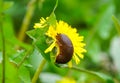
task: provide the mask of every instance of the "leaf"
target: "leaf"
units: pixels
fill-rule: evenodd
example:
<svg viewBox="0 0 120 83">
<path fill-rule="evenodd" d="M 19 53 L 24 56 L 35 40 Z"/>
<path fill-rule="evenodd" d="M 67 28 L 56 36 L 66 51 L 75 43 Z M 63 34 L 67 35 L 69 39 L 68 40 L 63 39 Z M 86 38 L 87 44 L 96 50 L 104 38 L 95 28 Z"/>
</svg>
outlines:
<svg viewBox="0 0 120 83">
<path fill-rule="evenodd" d="M 14 2 L 12 1 L 4 1 L 3 8 L 4 11 L 8 9 L 13 6 Z"/>
<path fill-rule="evenodd" d="M 10 56 L 15 53 L 16 53 L 16 47 L 19 46 L 24 48 L 27 49 L 31 48 L 31 46 L 22 42 L 19 41 L 15 36 L 13 26 L 12 21 L 10 17 L 11 16 L 5 15 L 3 21 L 3 29 L 5 41 L 6 49 L 6 53 L 7 53 L 9 57 L 10 54 Z M 0 35 L 0 50 L 2 50 L 2 43 L 1 32 Z"/>
<path fill-rule="evenodd" d="M 98 63 L 100 62 L 100 56 L 99 56 L 101 52 L 100 43 L 99 39 L 97 38 L 95 38 L 91 40 L 89 45 L 87 47 L 88 52 L 87 52 L 89 57 L 91 58 L 93 62 Z"/>
<path fill-rule="evenodd" d="M 117 30 L 119 35 L 120 35 L 120 24 L 118 19 L 114 16 L 112 16 L 112 19 L 115 25 L 116 29 Z"/>
<path fill-rule="evenodd" d="M 82 72 L 80 73 L 81 75 L 79 77 L 80 77 L 79 80 L 78 80 L 79 82 L 78 83 L 84 82 L 84 83 L 114 83 L 114 82 L 113 80 L 112 77 L 109 76 L 99 72 L 92 72 L 92 73 L 94 73 L 94 75 Z M 90 71 L 91 72 L 91 71 Z"/>
<path fill-rule="evenodd" d="M 19 62 L 19 60 L 21 56 L 22 54 L 23 56 L 24 51 L 19 51 L 21 52 L 17 53 L 16 57 L 13 57 L 11 61 L 11 62 L 7 60 L 9 59 L 6 59 L 6 83 L 21 83 L 22 82 L 27 83 L 31 83 L 30 76 L 29 72 L 25 66 L 22 66 L 18 69 L 16 64 L 12 62 L 16 61 L 14 59 L 18 59 L 18 61 L 17 60 L 16 63 Z M 2 76 L 2 72 L 1 74 L 2 70 L 2 64 L 0 61 L 0 81 L 2 78 L 1 79 Z M 2 56 L 0 52 L 0 58 Z"/>
<path fill-rule="evenodd" d="M 58 0 L 56 2 L 56 3 L 55 7 L 53 11 L 49 17 L 47 21 L 46 19 L 47 22 L 46 23 L 48 26 L 43 28 L 35 29 L 27 32 L 27 35 L 31 38 L 32 38 L 34 42 L 33 41 L 34 44 L 37 48 L 41 54 L 46 60 L 50 61 L 50 56 L 47 52 L 45 55 L 44 51 L 48 48 L 48 46 L 46 42 L 47 36 L 46 38 L 45 34 L 47 31 L 49 26 L 52 25 L 55 26 L 56 24 L 56 18 L 54 12 L 57 6 L 58 2 Z"/>
<path fill-rule="evenodd" d="M 48 19 L 47 22 L 49 25 L 55 26 L 56 24 L 56 17 L 54 13 L 51 13 L 51 14 Z"/>
<path fill-rule="evenodd" d="M 7 59 L 6 64 L 6 83 L 11 83 L 9 82 L 14 83 L 19 83 L 20 81 L 18 77 L 18 70 L 16 66 L 17 65 L 12 62 L 9 62 Z"/>
<path fill-rule="evenodd" d="M 21 83 L 31 83 L 30 73 L 29 72 L 27 68 L 22 65 L 18 71 L 19 75 L 20 80 L 21 78 Z"/>
<path fill-rule="evenodd" d="M 112 21 L 111 16 L 114 14 L 115 8 L 113 4 L 108 5 L 105 9 L 104 7 L 104 13 L 103 11 L 99 18 L 97 23 L 96 24 L 97 31 L 99 36 L 103 39 L 106 39 L 110 37 L 110 32 L 112 29 L 111 25 L 112 27 Z"/>
<path fill-rule="evenodd" d="M 58 0 L 56 0 L 56 3 L 52 12 L 47 21 L 48 23 L 49 24 L 55 26 L 56 24 L 56 17 L 54 13 L 58 5 Z"/>
<path fill-rule="evenodd" d="M 20 81 L 18 77 L 18 70 L 15 63 L 8 61 L 10 60 L 6 57 L 5 70 L 5 83 L 19 83 Z M 0 82 L 2 78 L 1 74 L 2 76 L 2 63 L 0 63 Z"/>
<path fill-rule="evenodd" d="M 44 53 L 45 50 L 48 46 L 46 43 L 47 36 L 46 38 L 45 34 L 48 28 L 46 26 L 45 28 L 37 29 L 32 30 L 27 32 L 27 35 L 34 40 L 33 43 L 35 46 L 36 48 L 37 46 L 37 48 L 41 54 L 46 60 L 50 61 L 50 56 L 47 52 L 47 54 Z"/>
<path fill-rule="evenodd" d="M 114 80 L 112 79 L 113 78 L 105 74 L 97 72 L 92 72 L 101 78 L 106 82 L 104 83 L 114 83 Z"/>
<path fill-rule="evenodd" d="M 102 78 L 100 79 L 105 83 L 114 83 L 114 81 L 111 76 L 98 72 L 91 71 L 87 70 L 84 70 L 82 71 L 95 76 L 98 78 Z"/>
<path fill-rule="evenodd" d="M 20 50 L 15 53 L 16 54 L 11 55 L 11 57 L 10 58 L 17 64 L 21 61 L 25 54 L 25 50 Z"/>
<path fill-rule="evenodd" d="M 24 43 L 19 41 L 16 37 L 14 32 L 12 20 L 10 16 L 6 15 L 5 16 L 3 22 L 3 28 L 4 34 L 6 41 L 10 43 L 11 44 L 9 44 L 5 46 L 10 46 L 12 43 L 12 48 L 13 46 L 14 45 L 18 45 L 26 49 L 30 48 L 30 45 L 28 45 Z"/>
</svg>

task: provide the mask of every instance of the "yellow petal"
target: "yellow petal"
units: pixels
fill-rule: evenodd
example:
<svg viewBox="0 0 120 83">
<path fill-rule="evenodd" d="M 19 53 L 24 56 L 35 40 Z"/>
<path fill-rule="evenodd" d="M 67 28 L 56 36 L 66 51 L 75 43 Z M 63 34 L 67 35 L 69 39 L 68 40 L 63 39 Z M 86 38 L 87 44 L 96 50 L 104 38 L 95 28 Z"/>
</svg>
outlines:
<svg viewBox="0 0 120 83">
<path fill-rule="evenodd" d="M 78 63 L 79 65 L 80 60 L 76 54 L 74 53 L 73 57 L 77 65 Z"/>
<path fill-rule="evenodd" d="M 47 53 L 51 51 L 52 51 L 52 50 L 55 46 L 55 41 L 43 52 Z"/>
<path fill-rule="evenodd" d="M 41 26 L 41 24 L 39 23 L 35 23 L 34 28 L 40 28 Z"/>
<path fill-rule="evenodd" d="M 72 68 L 72 61 L 69 61 L 68 63 L 68 67 L 71 68 Z"/>
</svg>

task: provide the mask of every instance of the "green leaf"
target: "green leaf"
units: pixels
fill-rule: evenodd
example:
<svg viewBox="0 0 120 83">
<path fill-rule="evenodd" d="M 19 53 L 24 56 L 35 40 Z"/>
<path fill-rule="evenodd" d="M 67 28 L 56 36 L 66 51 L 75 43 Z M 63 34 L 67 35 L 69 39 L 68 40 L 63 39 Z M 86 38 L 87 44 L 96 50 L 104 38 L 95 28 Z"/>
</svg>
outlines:
<svg viewBox="0 0 120 83">
<path fill-rule="evenodd" d="M 51 13 L 51 14 L 48 19 L 47 22 L 48 25 L 52 25 L 55 26 L 56 24 L 56 17 L 54 13 Z"/>
<path fill-rule="evenodd" d="M 5 83 L 19 83 L 20 81 L 18 75 L 18 70 L 16 66 L 17 65 L 12 62 L 11 63 L 7 57 L 6 56 L 6 60 L 4 61 L 6 61 L 5 66 Z M 2 76 L 2 63 L 0 63 L 0 82 L 2 78 L 1 74 Z"/>
<path fill-rule="evenodd" d="M 24 61 L 23 63 L 24 66 L 26 66 L 26 67 L 31 67 L 31 65 L 29 63 L 27 59 L 29 58 L 30 55 L 28 54 L 29 51 L 26 52 L 25 50 L 20 50 L 18 51 L 10 57 L 12 61 L 14 61 L 19 66 L 24 57 L 27 55 L 27 58 Z M 28 54 L 28 55 L 27 55 Z"/>
<path fill-rule="evenodd" d="M 10 16 L 6 15 L 5 16 L 3 22 L 3 28 L 4 34 L 6 41 L 7 41 L 11 44 L 8 44 L 9 47 L 12 43 L 12 48 L 13 46 L 14 45 L 18 45 L 26 49 L 30 48 L 30 45 L 28 45 L 24 43 L 19 41 L 16 37 L 14 32 L 12 20 Z"/>
<path fill-rule="evenodd" d="M 88 46 L 87 47 L 88 52 L 87 52 L 89 57 L 91 58 L 93 62 L 98 63 L 100 62 L 100 56 L 99 56 L 101 52 L 101 50 L 100 45 L 101 47 L 100 42 L 98 38 L 95 38 L 90 41 Z M 91 57 L 91 55 L 92 55 L 92 56 Z"/>
<path fill-rule="evenodd" d="M 120 23 L 118 19 L 114 16 L 112 16 L 112 19 L 115 25 L 116 29 L 117 30 L 119 35 L 120 35 Z"/>
<path fill-rule="evenodd" d="M 98 25 L 96 26 L 98 34 L 102 39 L 106 39 L 110 37 L 110 33 L 112 29 L 111 25 L 112 27 L 112 19 L 111 18 L 114 13 L 115 9 L 114 5 L 112 4 L 108 5 L 105 9 L 104 7 L 104 10 L 100 16 L 98 22 L 96 24 Z"/>
<path fill-rule="evenodd" d="M 114 81 L 111 76 L 98 72 L 91 71 L 82 69 L 82 72 L 84 72 L 91 75 L 96 76 L 97 78 L 101 78 L 102 79 L 99 79 L 105 83 L 114 83 Z"/>
<path fill-rule="evenodd" d="M 50 61 L 50 55 L 47 53 L 46 55 L 44 52 L 48 47 L 47 43 L 46 42 L 47 37 L 45 35 L 46 31 L 47 33 L 48 28 L 50 25 L 55 26 L 56 24 L 56 17 L 54 13 L 55 10 L 57 6 L 58 2 L 58 0 L 56 2 L 56 4 L 53 11 L 47 20 L 46 19 L 47 23 L 46 21 L 47 27 L 36 29 L 32 30 L 27 32 L 27 35 L 34 40 L 34 44 L 37 48 L 41 54 L 46 60 Z"/>
<path fill-rule="evenodd" d="M 19 74 L 19 78 L 20 78 L 22 83 L 31 83 L 31 80 L 29 71 L 26 67 L 22 66 L 21 66 L 18 72 Z"/>
<path fill-rule="evenodd" d="M 114 83 L 113 79 L 111 79 L 113 78 L 105 74 L 97 72 L 92 72 L 101 78 L 106 82 L 104 83 Z"/>
<path fill-rule="evenodd" d="M 25 54 L 25 50 L 20 50 L 15 53 L 16 54 L 11 55 L 11 57 L 10 58 L 17 64 L 22 60 Z"/>
<path fill-rule="evenodd" d="M 18 70 L 16 66 L 17 65 L 12 62 L 8 62 L 10 61 L 6 60 L 6 83 L 11 83 L 9 82 L 14 83 L 19 83 L 20 81 L 18 77 Z"/>
<path fill-rule="evenodd" d="M 47 53 L 45 54 L 44 52 L 46 48 L 47 50 L 48 46 L 46 43 L 47 36 L 46 38 L 45 34 L 48 28 L 46 26 L 45 28 L 37 29 L 32 30 L 27 32 L 28 36 L 34 40 L 33 43 L 37 48 L 41 54 L 46 60 L 50 61 L 50 57 L 49 53 Z"/>
<path fill-rule="evenodd" d="M 115 7 L 113 3 L 109 3 L 111 4 L 107 3 L 106 5 L 101 7 L 101 11 L 98 16 L 96 23 L 93 25 L 95 25 L 93 29 L 92 30 L 92 35 L 95 36 L 97 35 L 95 34 L 99 35 L 99 37 L 105 40 L 109 38 L 112 30 L 112 19 L 111 18 L 115 11 Z"/>
<path fill-rule="evenodd" d="M 58 0 L 56 0 L 56 3 L 52 12 L 47 21 L 48 24 L 51 25 L 55 26 L 56 24 L 56 17 L 54 13 L 58 5 Z"/>
<path fill-rule="evenodd" d="M 82 72 L 78 73 L 79 72 L 75 72 L 74 75 L 79 74 L 78 75 L 78 77 L 77 75 L 78 79 L 77 83 L 114 83 L 112 78 L 109 76 L 102 73 L 94 72 L 96 74 L 94 75 Z M 73 76 L 73 75 L 72 74 L 72 76 Z M 96 77 L 96 75 L 97 75 L 97 76 Z M 74 77 L 75 77 L 76 76 L 74 76 Z"/>
<path fill-rule="evenodd" d="M 5 1 L 3 5 L 3 9 L 4 11 L 8 9 L 13 6 L 14 2 L 12 1 Z"/>
</svg>

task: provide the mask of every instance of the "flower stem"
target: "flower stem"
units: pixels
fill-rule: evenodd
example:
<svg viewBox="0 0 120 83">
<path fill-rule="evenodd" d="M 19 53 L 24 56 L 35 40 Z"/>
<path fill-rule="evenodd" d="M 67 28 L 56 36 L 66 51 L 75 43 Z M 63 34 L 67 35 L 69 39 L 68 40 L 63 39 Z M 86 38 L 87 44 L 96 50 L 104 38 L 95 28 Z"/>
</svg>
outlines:
<svg viewBox="0 0 120 83">
<path fill-rule="evenodd" d="M 35 4 L 36 0 L 32 0 L 28 3 L 27 8 L 26 14 L 23 20 L 22 27 L 21 25 L 20 31 L 18 35 L 18 39 L 21 41 L 24 41 L 25 37 L 25 31 L 27 30 L 30 23 L 30 21 L 32 17 L 35 7 Z"/>
<path fill-rule="evenodd" d="M 3 76 L 2 80 L 2 83 L 5 83 L 5 59 L 6 61 L 5 52 L 5 42 L 3 29 L 2 23 L 0 23 L 1 27 L 1 31 L 2 41 L 2 56 L 3 54 L 2 59 L 3 57 L 2 62 L 2 76 L 3 74 L 2 78 Z"/>
<path fill-rule="evenodd" d="M 3 27 L 3 2 L 4 1 L 0 0 L 0 28 L 2 40 L 2 83 L 5 83 L 5 58 L 6 60 L 5 53 L 5 41 Z"/>
<path fill-rule="evenodd" d="M 99 78 L 103 81 L 103 83 L 105 82 L 103 78 L 100 77 L 102 76 L 100 76 L 95 72 L 84 69 L 79 68 L 75 67 L 71 67 L 71 69 L 76 70 L 80 72 L 84 72 L 88 74 L 92 75 Z M 66 68 L 70 68 L 68 66 L 64 65 L 65 66 L 61 66 L 59 67 Z"/>
<path fill-rule="evenodd" d="M 32 79 L 32 83 L 36 83 L 37 80 L 44 66 L 46 62 L 46 60 L 44 58 L 41 63 L 37 69 Z"/>
</svg>

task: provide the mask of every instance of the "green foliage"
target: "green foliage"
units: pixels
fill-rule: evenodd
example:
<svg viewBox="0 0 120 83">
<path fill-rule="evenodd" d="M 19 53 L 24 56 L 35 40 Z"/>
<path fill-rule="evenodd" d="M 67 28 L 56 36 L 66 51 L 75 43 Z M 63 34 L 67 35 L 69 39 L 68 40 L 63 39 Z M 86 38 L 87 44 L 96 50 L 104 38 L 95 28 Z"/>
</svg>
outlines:
<svg viewBox="0 0 120 83">
<path fill-rule="evenodd" d="M 99 36 L 103 39 L 108 39 L 110 37 L 110 33 L 112 29 L 112 20 L 111 16 L 114 14 L 115 10 L 115 8 L 113 4 L 108 4 L 110 5 L 106 6 L 99 18 L 98 21 L 98 23 L 96 23 L 96 27 L 98 30 L 97 31 Z M 109 17 L 111 18 L 108 18 Z"/>
<path fill-rule="evenodd" d="M 34 0 L 32 1 L 36 3 L 28 4 L 30 0 L 24 0 L 20 1 L 14 0 L 10 1 L 6 0 L 0 0 L 0 83 L 2 83 L 3 75 L 3 50 L 5 50 L 5 58 L 6 56 L 5 63 L 5 83 L 31 83 L 35 73 L 38 67 L 42 62 L 43 59 L 46 59 L 47 62 L 45 66 L 38 77 L 38 79 L 36 83 L 56 83 L 56 81 L 60 80 L 65 77 L 72 78 L 77 82 L 75 83 L 120 83 L 120 68 L 119 64 L 120 62 L 119 58 L 120 50 L 119 52 L 120 46 L 120 37 L 119 39 L 120 31 L 120 24 L 119 22 L 120 18 L 120 14 L 119 10 L 120 10 L 119 0 L 56 0 Z M 70 68 L 62 68 L 62 66 L 61 65 L 57 66 L 54 64 L 54 58 L 51 59 L 52 55 L 52 53 L 44 53 L 44 51 L 50 46 L 47 42 L 48 37 L 45 34 L 48 29 L 49 25 L 56 26 L 56 24 L 57 20 L 61 20 L 65 21 L 73 27 L 76 27 L 80 35 L 83 35 L 85 39 L 87 52 L 84 59 L 83 59 L 79 65 L 72 64 L 76 67 Z M 31 5 L 35 8 L 35 9 L 33 16 L 32 16 L 28 26 L 28 30 L 25 34 L 29 35 L 23 40 L 25 41 L 20 41 L 18 37 L 22 22 L 24 23 L 23 18 L 24 20 L 24 15 L 27 13 L 26 10 L 32 10 L 27 7 Z M 40 18 L 43 17 L 45 18 L 49 16 L 49 17 L 44 24 L 48 25 L 43 28 L 33 29 L 34 23 L 38 23 Z M 2 35 L 4 36 L 5 42 L 5 49 L 3 49 Z M 3 33 L 2 31 L 3 28 Z M 30 49 L 32 48 L 33 50 Z"/>
<path fill-rule="evenodd" d="M 34 40 L 33 44 L 37 47 L 43 57 L 49 61 L 50 61 L 50 55 L 48 52 L 47 54 L 43 52 L 47 49 L 48 46 L 46 42 L 47 36 L 46 38 L 45 34 L 48 29 L 48 25 L 54 25 L 55 27 L 56 23 L 56 18 L 54 12 L 55 11 L 53 11 L 50 16 L 47 20 L 46 22 L 47 26 L 43 28 L 38 29 L 40 28 L 32 30 L 27 32 L 28 36 Z"/>
<path fill-rule="evenodd" d="M 5 74 L 6 78 L 5 76 L 6 82 L 7 83 L 13 83 L 20 82 L 19 78 L 18 77 L 18 70 L 15 63 L 9 61 L 7 57 L 6 58 L 6 62 L 5 66 L 6 64 Z M 0 75 L 0 79 L 4 79 L 2 77 L 2 63 L 0 63 L 0 72 L 1 70 Z M 16 80 L 15 81 L 15 79 L 16 79 Z"/>
<path fill-rule="evenodd" d="M 31 83 L 31 80 L 29 71 L 25 66 L 21 66 L 19 70 L 18 69 L 19 75 L 20 80 L 21 78 L 21 82 L 26 83 Z"/>
<path fill-rule="evenodd" d="M 50 61 L 50 57 L 49 54 L 45 54 L 44 52 L 46 48 L 47 50 L 47 46 L 48 47 L 46 43 L 46 39 L 45 32 L 46 32 L 48 28 L 46 27 L 47 28 L 39 29 L 35 29 L 31 31 L 28 31 L 27 34 L 35 41 L 33 42 L 34 44 L 38 49 L 44 58 L 48 60 L 49 61 Z"/>
<path fill-rule="evenodd" d="M 119 35 L 120 35 L 120 24 L 118 20 L 115 16 L 112 16 L 112 18 L 114 22 L 116 29 L 117 30 Z"/>
<path fill-rule="evenodd" d="M 14 2 L 10 1 L 5 1 L 3 4 L 3 9 L 4 11 L 8 9 L 13 6 Z"/>
</svg>

